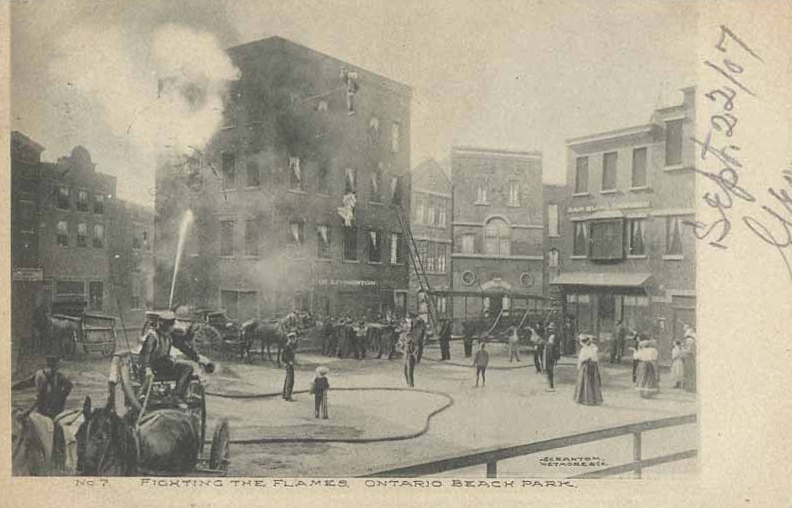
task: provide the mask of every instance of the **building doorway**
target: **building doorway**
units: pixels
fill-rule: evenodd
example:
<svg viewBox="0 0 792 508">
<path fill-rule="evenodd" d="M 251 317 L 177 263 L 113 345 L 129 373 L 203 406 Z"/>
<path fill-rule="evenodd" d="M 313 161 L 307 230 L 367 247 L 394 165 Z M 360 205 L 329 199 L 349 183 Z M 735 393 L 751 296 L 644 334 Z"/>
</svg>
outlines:
<svg viewBox="0 0 792 508">
<path fill-rule="evenodd" d="M 612 335 L 615 327 L 616 307 L 616 299 L 614 295 L 605 293 L 598 294 L 598 309 L 597 332 L 601 338 L 608 335 Z"/>
</svg>

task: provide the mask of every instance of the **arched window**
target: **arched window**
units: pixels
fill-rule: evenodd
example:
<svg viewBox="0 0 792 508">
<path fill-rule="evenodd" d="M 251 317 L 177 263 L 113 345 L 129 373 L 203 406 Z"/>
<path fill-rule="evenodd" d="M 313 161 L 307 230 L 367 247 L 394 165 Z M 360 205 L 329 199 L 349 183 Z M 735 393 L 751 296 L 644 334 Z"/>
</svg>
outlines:
<svg viewBox="0 0 792 508">
<path fill-rule="evenodd" d="M 485 225 L 485 250 L 486 254 L 505 255 L 510 255 L 510 230 L 509 226 L 503 219 L 497 218 L 493 218 Z"/>
</svg>

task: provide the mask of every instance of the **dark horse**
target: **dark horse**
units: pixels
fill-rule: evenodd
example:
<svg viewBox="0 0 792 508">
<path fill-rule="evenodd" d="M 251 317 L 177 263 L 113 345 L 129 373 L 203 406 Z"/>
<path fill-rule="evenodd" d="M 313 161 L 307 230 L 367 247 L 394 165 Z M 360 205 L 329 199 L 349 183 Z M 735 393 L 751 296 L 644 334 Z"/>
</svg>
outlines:
<svg viewBox="0 0 792 508">
<path fill-rule="evenodd" d="M 277 347 L 277 351 L 276 362 L 279 367 L 281 363 L 281 357 L 282 351 L 287 341 L 287 337 L 290 332 L 294 332 L 299 336 L 303 328 L 311 326 L 311 323 L 307 320 L 305 316 L 301 316 L 295 312 L 293 312 L 280 319 L 265 321 L 257 319 L 252 319 L 247 321 L 242 324 L 241 332 L 243 337 L 244 348 L 248 358 L 250 358 L 250 349 L 255 341 L 260 341 L 262 360 L 264 360 L 264 354 L 266 349 L 267 360 L 272 362 L 270 349 L 273 342 Z"/>
<path fill-rule="evenodd" d="M 109 406 L 92 409 L 90 398 L 86 397 L 83 411 L 84 421 L 77 433 L 78 472 L 84 476 L 133 476 L 141 474 L 160 475 L 183 475 L 193 471 L 197 463 L 201 445 L 200 420 L 197 415 L 175 409 L 159 409 L 145 415 L 141 421 L 136 423 L 138 411 L 130 410 L 121 418 Z"/>
</svg>

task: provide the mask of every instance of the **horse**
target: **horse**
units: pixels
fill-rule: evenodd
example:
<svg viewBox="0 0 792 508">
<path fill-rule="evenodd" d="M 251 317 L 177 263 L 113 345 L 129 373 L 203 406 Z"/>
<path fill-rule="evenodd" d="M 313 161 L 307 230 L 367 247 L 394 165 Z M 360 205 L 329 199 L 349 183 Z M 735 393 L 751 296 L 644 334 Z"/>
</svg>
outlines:
<svg viewBox="0 0 792 508">
<path fill-rule="evenodd" d="M 199 415 L 177 409 L 158 409 L 146 414 L 138 421 L 139 410 L 134 408 L 121 417 L 110 407 L 92 408 L 90 397 L 86 397 L 83 410 L 84 421 L 77 432 L 78 472 L 83 476 L 136 476 L 140 474 L 176 476 L 191 473 L 197 464 L 202 443 L 200 432 L 201 424 Z"/>
<path fill-rule="evenodd" d="M 68 474 L 75 466 L 67 459 L 70 457 L 62 421 L 63 414 L 57 417 L 55 421 L 35 411 L 30 410 L 24 412 L 14 411 L 12 419 L 12 472 L 14 476 L 51 476 Z M 64 414 L 73 414 L 73 411 Z"/>
<path fill-rule="evenodd" d="M 271 344 L 275 343 L 277 350 L 276 362 L 280 367 L 282 351 L 286 344 L 288 332 L 282 320 L 270 321 L 264 321 L 257 319 L 251 319 L 242 324 L 241 331 L 243 338 L 243 347 L 248 358 L 251 358 L 250 349 L 256 340 L 260 341 L 262 361 L 266 350 L 267 360 L 272 362 L 271 355 Z"/>
</svg>

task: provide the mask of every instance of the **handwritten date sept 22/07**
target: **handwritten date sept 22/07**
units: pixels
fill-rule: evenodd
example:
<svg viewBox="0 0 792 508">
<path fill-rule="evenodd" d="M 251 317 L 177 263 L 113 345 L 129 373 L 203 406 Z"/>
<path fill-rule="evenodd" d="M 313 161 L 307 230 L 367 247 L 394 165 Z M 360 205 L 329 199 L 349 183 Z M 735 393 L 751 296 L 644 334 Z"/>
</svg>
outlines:
<svg viewBox="0 0 792 508">
<path fill-rule="evenodd" d="M 684 221 L 692 230 L 697 239 L 707 241 L 710 246 L 721 249 L 728 249 L 727 240 L 733 228 L 730 213 L 737 200 L 758 208 L 756 216 L 747 214 L 741 217 L 742 223 L 760 240 L 779 252 L 791 282 L 792 272 L 786 249 L 792 246 L 792 200 L 788 192 L 792 189 L 792 166 L 780 172 L 784 185 L 778 189 L 772 186 L 766 188 L 765 201 L 758 200 L 754 194 L 740 184 L 740 172 L 746 169 L 740 155 L 740 147 L 736 142 L 738 121 L 737 99 L 757 100 L 758 96 L 751 81 L 763 70 L 764 61 L 756 49 L 725 25 L 721 25 L 717 42 L 713 48 L 723 55 L 722 61 L 705 60 L 704 65 L 724 81 L 718 88 L 709 91 L 703 95 L 719 108 L 709 117 L 709 129 L 702 140 L 690 138 L 698 148 L 702 167 L 693 169 L 716 187 L 704 193 L 701 199 L 707 206 L 717 211 L 717 219 L 709 223 L 698 221 Z M 713 165 L 718 169 L 714 171 L 707 170 L 707 165 Z"/>
</svg>

